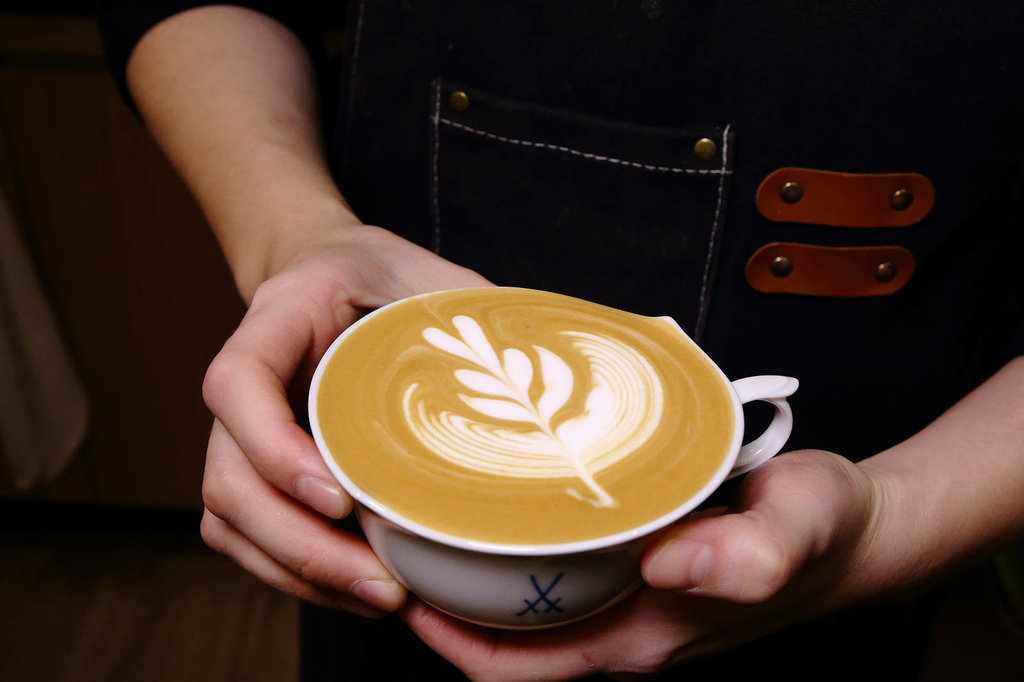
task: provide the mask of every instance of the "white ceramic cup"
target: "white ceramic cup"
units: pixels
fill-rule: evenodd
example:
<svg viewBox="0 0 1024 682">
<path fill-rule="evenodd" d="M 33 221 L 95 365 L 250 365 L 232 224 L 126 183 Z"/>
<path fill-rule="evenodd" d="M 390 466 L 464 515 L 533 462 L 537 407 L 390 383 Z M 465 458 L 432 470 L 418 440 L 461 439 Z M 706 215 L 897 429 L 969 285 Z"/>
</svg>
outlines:
<svg viewBox="0 0 1024 682">
<path fill-rule="evenodd" d="M 371 547 L 395 577 L 419 598 L 439 609 L 470 622 L 508 629 L 542 628 L 577 621 L 617 603 L 641 584 L 639 565 L 641 554 L 656 532 L 694 510 L 726 480 L 752 470 L 780 452 L 792 431 L 792 411 L 786 399 L 798 389 L 797 379 L 781 376 L 756 376 L 730 382 L 709 358 L 731 395 L 735 427 L 728 453 L 713 476 L 701 490 L 666 515 L 630 530 L 595 539 L 550 545 L 509 545 L 472 541 L 433 530 L 398 514 L 373 499 L 350 480 L 331 455 L 325 443 L 318 420 L 317 397 L 325 367 L 336 353 L 344 351 L 344 341 L 350 331 L 370 316 L 365 317 L 338 338 L 324 355 L 312 380 L 309 396 L 309 411 L 313 435 L 326 464 L 346 491 L 354 498 L 357 517 Z M 742 404 L 763 400 L 775 406 L 774 418 L 764 433 L 750 444 L 742 444 L 744 425 Z"/>
</svg>

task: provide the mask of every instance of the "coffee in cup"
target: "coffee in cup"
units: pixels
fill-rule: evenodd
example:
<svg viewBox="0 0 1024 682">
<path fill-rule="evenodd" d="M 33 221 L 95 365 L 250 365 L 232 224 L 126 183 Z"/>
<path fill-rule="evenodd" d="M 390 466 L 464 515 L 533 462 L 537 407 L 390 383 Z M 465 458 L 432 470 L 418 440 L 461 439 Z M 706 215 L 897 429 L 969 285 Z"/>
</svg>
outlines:
<svg viewBox="0 0 1024 682">
<path fill-rule="evenodd" d="M 606 536 L 638 527 L 673 510 L 705 486 L 727 455 L 735 429 L 730 396 L 715 367 L 668 320 L 644 318 L 553 293 L 501 288 L 457 290 L 406 299 L 384 309 L 349 333 L 345 352 L 327 366 L 320 383 L 317 416 L 325 444 L 340 468 L 362 491 L 401 516 L 441 532 L 478 542 L 505 544 L 557 544 Z"/>
<path fill-rule="evenodd" d="M 524 558 L 570 555 L 629 545 L 620 562 L 634 571 L 600 597 L 606 604 L 636 584 L 636 540 L 689 512 L 732 472 L 752 468 L 778 451 L 788 436 L 789 412 L 784 397 L 795 390 L 795 379 L 763 378 L 751 399 L 770 399 L 784 418 L 741 454 L 742 412 L 735 387 L 670 318 L 648 318 L 558 294 L 502 287 L 449 290 L 404 299 L 366 315 L 337 340 L 317 369 L 310 396 L 312 430 L 326 462 L 365 513 L 404 534 L 390 543 L 387 530 L 367 531 L 371 545 L 415 593 L 460 617 L 509 627 L 542 625 L 569 619 L 563 609 L 546 619 L 467 613 L 465 607 L 452 605 L 447 587 L 425 587 L 438 582 L 438 575 L 407 579 L 410 569 L 393 566 L 394 548 L 409 556 L 415 573 L 436 562 L 425 558 L 434 542 L 448 547 L 446 558 L 462 552 L 459 571 L 480 563 L 480 554 Z M 537 591 L 543 584 L 571 582 L 564 573 L 529 574 Z M 470 583 L 488 570 L 475 568 L 458 582 Z M 510 598 L 510 614 L 530 598 Z M 477 592 L 495 592 L 485 579 Z M 443 560 L 435 571 L 452 573 Z"/>
</svg>

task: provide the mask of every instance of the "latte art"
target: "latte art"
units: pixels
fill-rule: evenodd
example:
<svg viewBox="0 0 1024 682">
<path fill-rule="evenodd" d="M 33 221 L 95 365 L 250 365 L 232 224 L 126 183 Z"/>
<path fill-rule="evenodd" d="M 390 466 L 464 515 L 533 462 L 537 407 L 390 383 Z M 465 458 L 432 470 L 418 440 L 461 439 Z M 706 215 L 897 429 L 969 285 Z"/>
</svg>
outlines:
<svg viewBox="0 0 1024 682">
<path fill-rule="evenodd" d="M 643 317 L 560 295 L 522 289 L 493 287 L 439 292 L 402 300 L 367 316 L 344 334 L 319 378 L 315 410 L 321 445 L 351 484 L 394 514 L 434 530 L 471 541 L 523 545 L 549 545 L 600 537 L 637 528 L 670 512 L 701 489 L 720 469 L 736 436 L 734 398 L 723 375 L 669 319 Z"/>
<path fill-rule="evenodd" d="M 403 402 L 408 427 L 428 449 L 455 465 L 499 477 L 560 479 L 575 476 L 587 486 L 589 497 L 567 487 L 566 492 L 597 507 L 616 507 L 619 502 L 595 481 L 594 474 L 637 451 L 656 429 L 663 413 L 663 390 L 655 369 L 638 352 L 618 341 L 587 332 L 569 331 L 559 332 L 585 362 L 577 364 L 590 372 L 578 382 L 570 365 L 557 354 L 537 344 L 531 348 L 537 359 L 536 363 L 520 348 L 505 348 L 499 354 L 479 324 L 471 317 L 457 316 L 451 320 L 459 338 L 431 326 L 422 335 L 437 350 L 464 360 L 469 367 L 455 370 L 451 376 L 438 376 L 439 382 L 454 379 L 460 389 L 461 409 L 431 412 L 421 395 L 430 388 L 414 382 L 406 392 Z M 589 386 L 581 410 L 567 414 L 565 409 L 574 392 Z M 535 399 L 530 390 L 536 382 L 538 388 Z"/>
</svg>

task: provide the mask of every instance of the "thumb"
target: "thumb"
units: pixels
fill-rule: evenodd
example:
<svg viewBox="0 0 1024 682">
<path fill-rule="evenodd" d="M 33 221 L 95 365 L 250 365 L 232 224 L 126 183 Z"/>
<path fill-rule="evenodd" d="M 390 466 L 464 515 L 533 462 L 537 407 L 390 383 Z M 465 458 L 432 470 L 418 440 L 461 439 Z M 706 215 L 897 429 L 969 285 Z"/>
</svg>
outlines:
<svg viewBox="0 0 1024 682">
<path fill-rule="evenodd" d="M 736 512 L 715 517 L 689 520 L 672 527 L 646 549 L 641 569 L 645 581 L 654 588 L 745 603 L 762 602 L 776 595 L 807 562 L 823 554 L 841 526 L 841 485 L 837 486 L 828 466 L 821 466 L 821 461 L 805 467 L 800 456 L 786 456 L 770 462 L 748 476 L 738 493 Z"/>
<path fill-rule="evenodd" d="M 810 550 L 807 538 L 790 528 L 780 527 L 768 517 L 748 511 L 681 525 L 665 534 L 646 553 L 642 568 L 644 580 L 654 588 L 722 599 L 742 603 L 754 603 L 764 601 L 776 594 L 805 562 Z"/>
</svg>

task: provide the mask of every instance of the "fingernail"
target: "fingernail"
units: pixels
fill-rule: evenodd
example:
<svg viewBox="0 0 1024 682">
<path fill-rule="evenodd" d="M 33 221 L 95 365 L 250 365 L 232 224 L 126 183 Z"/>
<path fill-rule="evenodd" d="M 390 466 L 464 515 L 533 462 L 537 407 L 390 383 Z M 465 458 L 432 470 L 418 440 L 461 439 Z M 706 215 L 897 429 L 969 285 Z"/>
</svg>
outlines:
<svg viewBox="0 0 1024 682">
<path fill-rule="evenodd" d="M 651 586 L 664 589 L 685 590 L 693 589 L 701 586 L 709 576 L 712 565 L 713 555 L 712 548 L 706 544 L 690 540 L 675 540 L 662 547 L 648 563 L 648 568 L 645 572 L 645 579 Z"/>
<path fill-rule="evenodd" d="M 306 476 L 298 479 L 295 484 L 296 496 L 304 503 L 319 512 L 331 518 L 341 518 L 349 512 L 347 499 L 339 485 L 313 476 Z"/>
<path fill-rule="evenodd" d="M 398 608 L 402 603 L 404 590 L 395 581 L 387 580 L 366 579 L 356 582 L 351 589 L 352 594 L 368 604 L 387 611 L 392 611 Z"/>
</svg>

